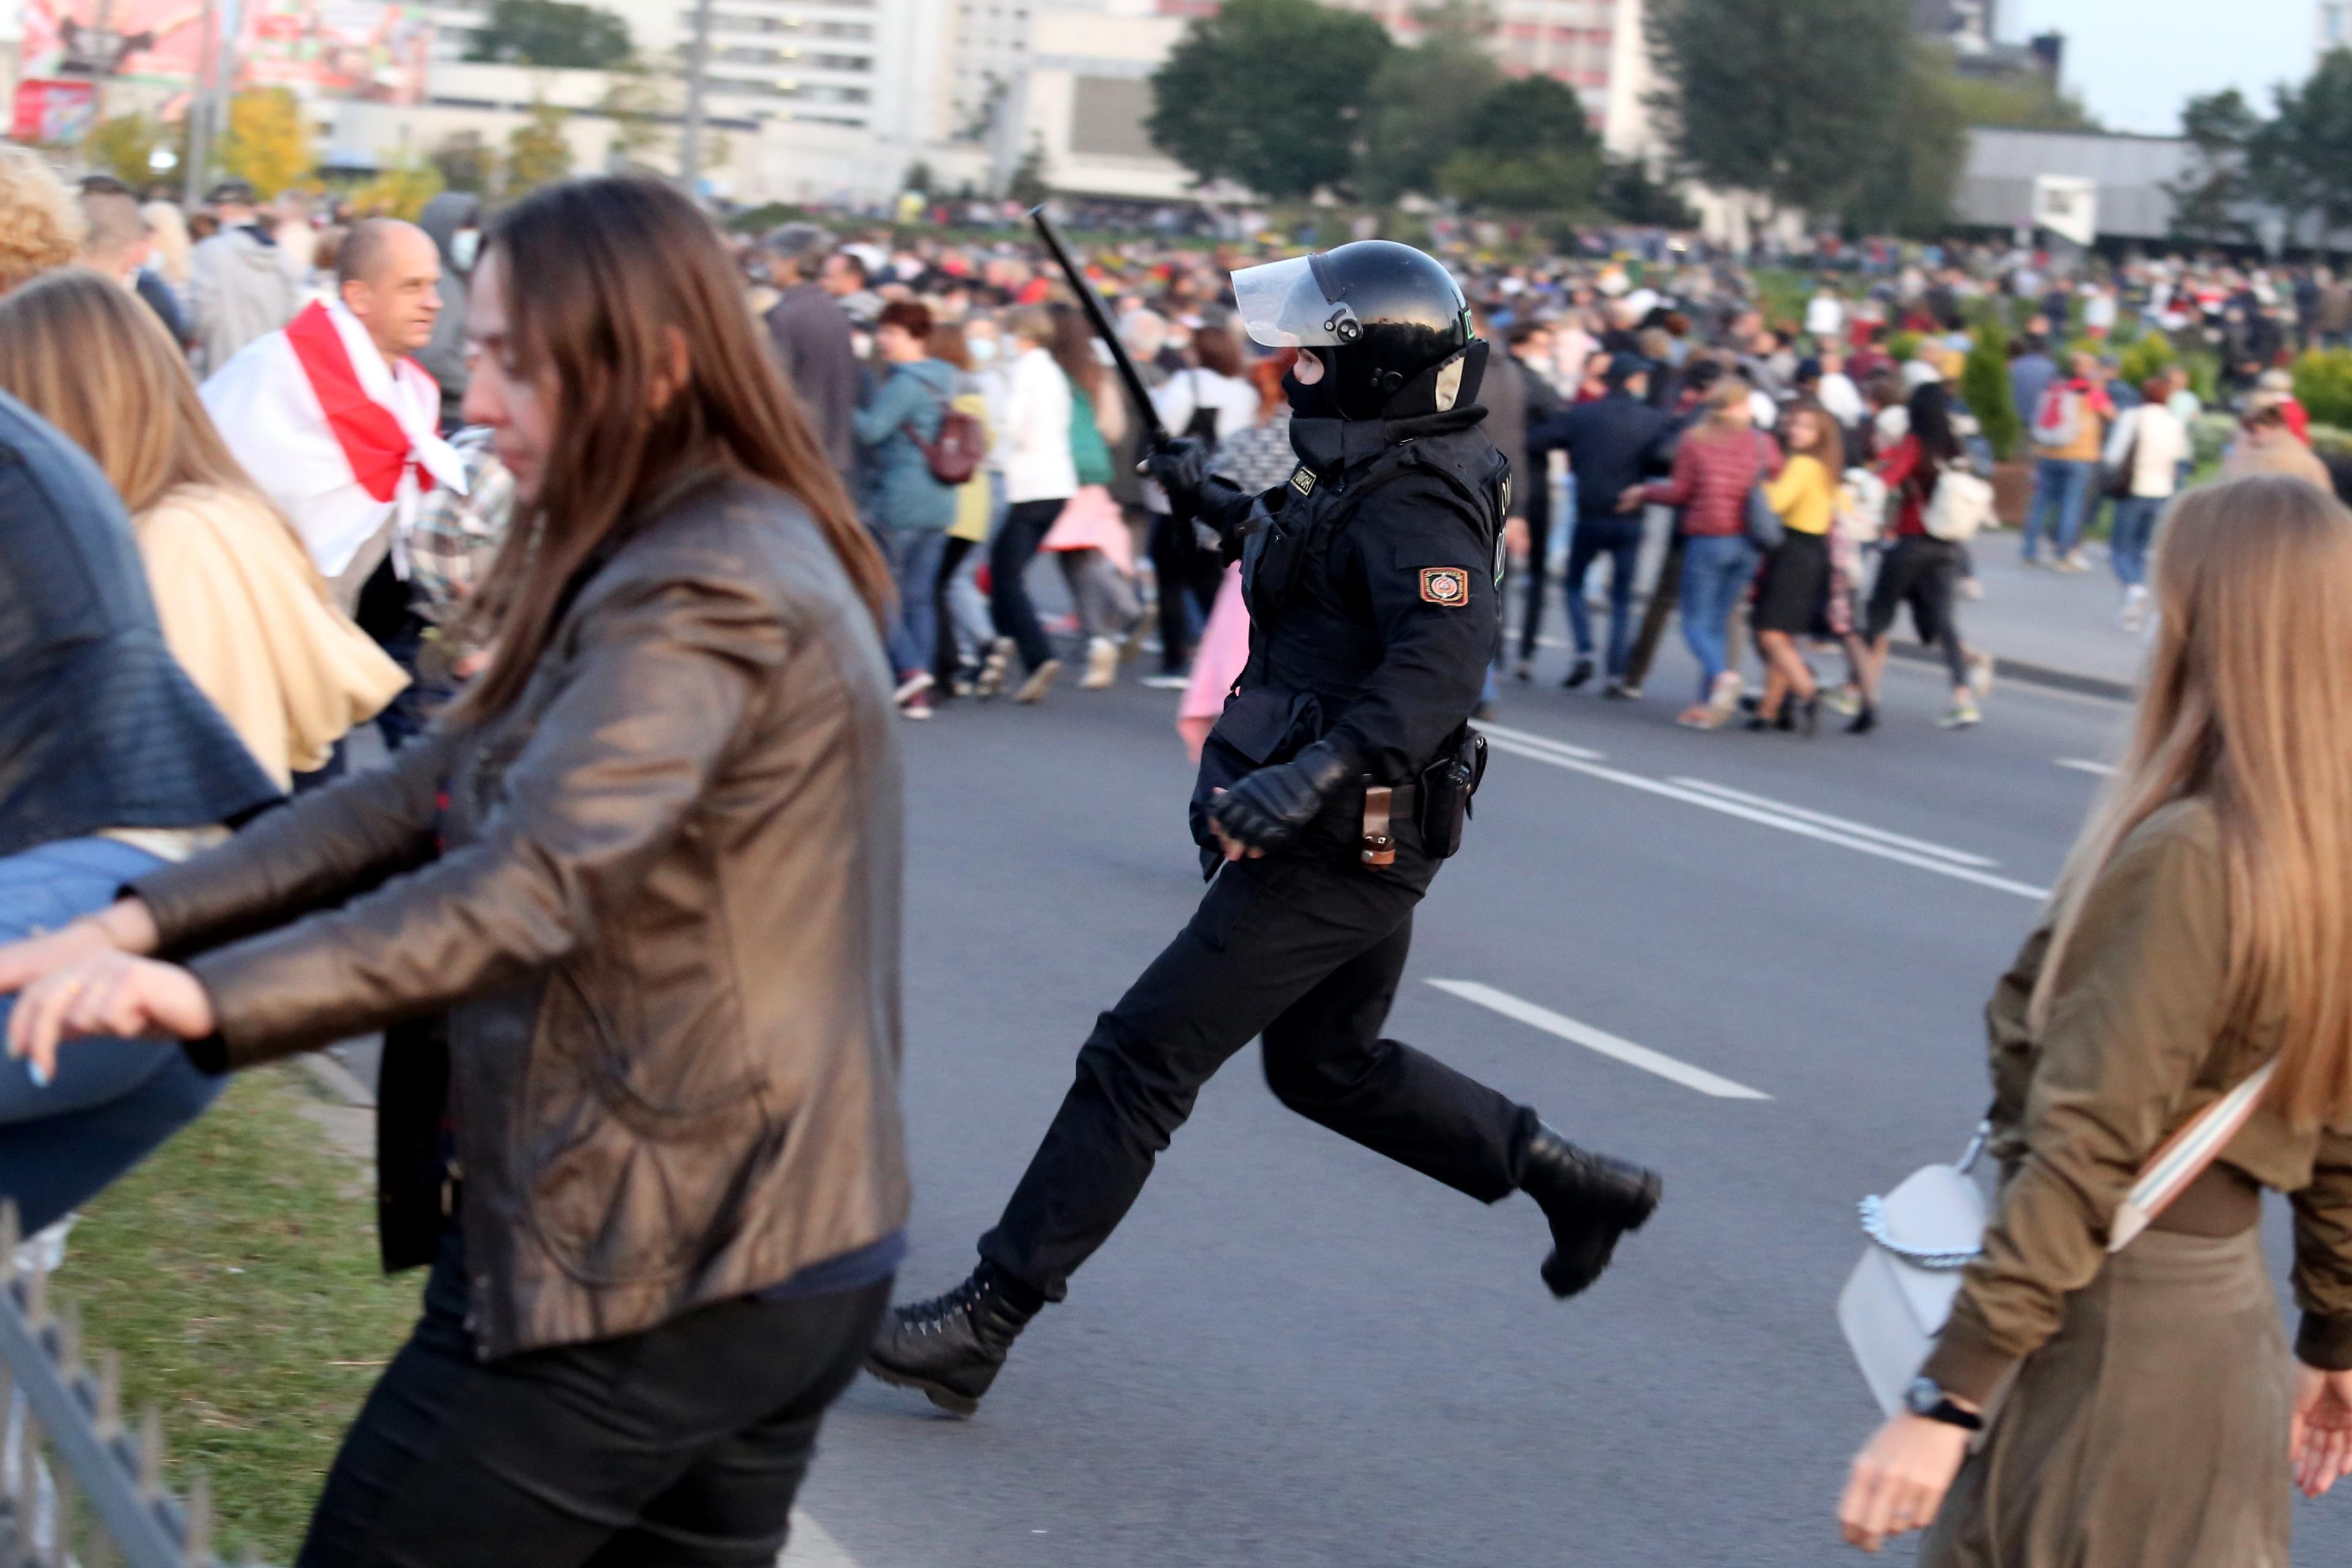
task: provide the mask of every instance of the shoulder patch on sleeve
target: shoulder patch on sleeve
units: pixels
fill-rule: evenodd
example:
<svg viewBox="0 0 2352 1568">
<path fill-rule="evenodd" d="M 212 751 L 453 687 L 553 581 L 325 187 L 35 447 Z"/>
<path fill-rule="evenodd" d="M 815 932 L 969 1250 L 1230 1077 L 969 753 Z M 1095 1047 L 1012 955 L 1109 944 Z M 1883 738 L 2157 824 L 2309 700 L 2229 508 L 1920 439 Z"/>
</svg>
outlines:
<svg viewBox="0 0 2352 1568">
<path fill-rule="evenodd" d="M 1469 574 L 1461 567 L 1423 567 L 1420 572 L 1420 596 L 1423 601 L 1450 607 L 1457 607 L 1468 604 L 1470 595 Z"/>
</svg>

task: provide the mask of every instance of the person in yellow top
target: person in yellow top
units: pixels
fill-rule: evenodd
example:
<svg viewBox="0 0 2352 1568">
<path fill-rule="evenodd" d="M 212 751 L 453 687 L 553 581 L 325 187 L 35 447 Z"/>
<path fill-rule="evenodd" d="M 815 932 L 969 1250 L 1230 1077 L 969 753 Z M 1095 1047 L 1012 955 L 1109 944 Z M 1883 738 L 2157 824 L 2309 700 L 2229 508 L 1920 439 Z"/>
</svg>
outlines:
<svg viewBox="0 0 2352 1568">
<path fill-rule="evenodd" d="M 1821 697 L 1811 671 L 1797 650 L 1796 639 L 1812 630 L 1820 617 L 1830 573 L 1829 535 L 1843 464 L 1837 426 L 1818 404 L 1808 401 L 1791 405 L 1782 419 L 1782 443 L 1789 455 L 1778 476 L 1764 482 L 1766 499 L 1785 525 L 1785 538 L 1768 558 L 1759 580 L 1753 622 L 1758 647 L 1768 667 L 1765 688 L 1749 730 L 1795 729 L 1809 736 L 1818 733 Z"/>
<path fill-rule="evenodd" d="M 934 588 L 937 645 L 932 657 L 936 695 L 969 696 L 973 680 L 963 668 L 962 645 L 969 642 L 976 656 L 989 646 L 995 634 L 984 595 L 962 576 L 961 568 L 974 550 L 985 547 L 995 506 L 992 471 L 984 465 L 956 489 L 954 520 L 946 531 L 945 547 Z M 980 421 L 985 439 L 992 445 L 996 436 L 989 421 L 988 400 L 974 376 L 974 359 L 961 322 L 936 321 L 928 343 L 929 356 L 950 364 L 959 374 L 950 407 Z"/>
</svg>

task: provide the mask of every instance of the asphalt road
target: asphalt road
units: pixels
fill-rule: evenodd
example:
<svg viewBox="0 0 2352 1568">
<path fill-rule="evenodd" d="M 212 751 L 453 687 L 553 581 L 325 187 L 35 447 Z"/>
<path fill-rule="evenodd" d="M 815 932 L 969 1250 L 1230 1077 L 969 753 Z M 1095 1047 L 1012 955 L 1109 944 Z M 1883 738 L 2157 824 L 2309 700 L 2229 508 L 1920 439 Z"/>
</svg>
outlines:
<svg viewBox="0 0 2352 1568">
<path fill-rule="evenodd" d="M 1840 1558 L 1831 1510 L 1850 1455 L 1875 1420 L 1831 1310 L 1861 1245 L 1853 1202 L 1962 1145 L 1987 1094 L 1978 1009 L 2035 911 L 2095 787 L 2125 710 L 2098 700 L 2004 687 L 1979 731 L 1937 732 L 1935 675 L 1897 665 L 1885 729 L 1869 740 L 1685 733 L 1669 722 L 1690 667 L 1668 660 L 1644 704 L 1615 706 L 1548 684 L 1506 689 L 1494 761 L 1465 852 L 1437 880 L 1390 1029 L 1530 1103 L 1573 1137 L 1661 1168 L 1665 1205 L 1587 1297 L 1555 1304 L 1536 1278 L 1548 1236 L 1525 1199 L 1486 1209 L 1283 1111 L 1246 1052 L 1207 1090 L 1126 1225 L 1025 1336 L 976 1420 L 947 1421 L 915 1395 L 862 1379 L 837 1405 L 802 1500 L 809 1521 L 787 1563 L 874 1568 L 994 1568 L 998 1565 L 1814 1564 Z M 1171 729 L 1176 697 L 1127 684 L 1108 694 L 1059 689 L 1038 709 L 960 703 L 905 734 L 910 782 L 906 1104 L 919 1188 L 902 1300 L 959 1279 L 1056 1104 L 1088 1026 L 1187 917 L 1201 886 L 1181 822 L 1190 773 Z M 2297 1508 L 2298 1564 L 2352 1561 L 2352 1497 Z M 1565 1021 L 1568 1037 L 1522 1021 L 1531 1006 Z"/>
</svg>

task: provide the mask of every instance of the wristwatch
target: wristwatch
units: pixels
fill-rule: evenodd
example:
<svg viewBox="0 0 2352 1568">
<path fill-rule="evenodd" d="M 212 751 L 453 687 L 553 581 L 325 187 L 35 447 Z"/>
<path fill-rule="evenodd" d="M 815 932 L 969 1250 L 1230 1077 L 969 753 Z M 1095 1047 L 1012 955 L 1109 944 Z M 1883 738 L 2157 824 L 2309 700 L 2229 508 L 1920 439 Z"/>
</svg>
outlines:
<svg viewBox="0 0 2352 1568">
<path fill-rule="evenodd" d="M 1904 1396 L 1905 1408 L 1914 1415 L 1971 1431 L 1981 1430 L 1984 1425 L 1980 1416 L 1963 1408 L 1952 1401 L 1932 1378 L 1920 1376 L 1908 1384 Z"/>
</svg>

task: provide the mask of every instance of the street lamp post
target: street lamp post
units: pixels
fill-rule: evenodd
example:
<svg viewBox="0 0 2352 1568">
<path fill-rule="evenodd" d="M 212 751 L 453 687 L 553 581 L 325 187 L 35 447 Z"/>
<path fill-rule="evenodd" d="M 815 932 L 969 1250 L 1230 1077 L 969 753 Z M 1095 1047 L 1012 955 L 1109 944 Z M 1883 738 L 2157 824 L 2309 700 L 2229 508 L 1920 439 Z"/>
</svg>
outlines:
<svg viewBox="0 0 2352 1568">
<path fill-rule="evenodd" d="M 705 92 L 711 24 L 711 0 L 696 0 L 688 63 L 687 98 L 679 153 L 679 180 L 688 195 L 698 201 L 701 168 L 701 144 L 706 118 Z"/>
<path fill-rule="evenodd" d="M 217 16 L 215 0 L 202 0 L 200 45 L 195 88 L 188 110 L 189 142 L 183 187 L 185 211 L 194 212 L 203 197 L 205 176 L 210 155 L 209 137 L 215 80 L 217 75 Z"/>
</svg>

